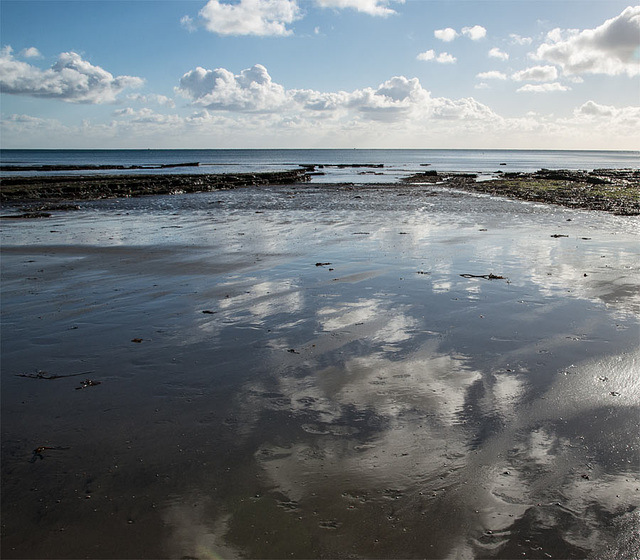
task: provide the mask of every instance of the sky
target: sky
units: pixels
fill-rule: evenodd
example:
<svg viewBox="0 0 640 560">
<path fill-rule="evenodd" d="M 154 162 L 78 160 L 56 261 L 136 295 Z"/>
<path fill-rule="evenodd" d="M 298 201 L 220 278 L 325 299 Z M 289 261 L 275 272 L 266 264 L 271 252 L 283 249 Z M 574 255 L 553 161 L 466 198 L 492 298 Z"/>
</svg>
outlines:
<svg viewBox="0 0 640 560">
<path fill-rule="evenodd" d="M 141 148 L 427 148 L 640 150 L 640 6 L 614 0 L 91 0 L 58 1 L 2 0 L 0 4 L 0 147 L 5 148 L 65 148 L 110 149 Z"/>
</svg>

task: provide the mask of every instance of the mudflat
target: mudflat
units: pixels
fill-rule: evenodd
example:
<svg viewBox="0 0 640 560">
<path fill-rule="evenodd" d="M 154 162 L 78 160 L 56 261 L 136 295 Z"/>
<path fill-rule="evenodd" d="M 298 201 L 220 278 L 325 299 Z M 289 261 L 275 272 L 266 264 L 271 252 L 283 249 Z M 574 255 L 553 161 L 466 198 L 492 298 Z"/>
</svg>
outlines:
<svg viewBox="0 0 640 560">
<path fill-rule="evenodd" d="M 2 558 L 345 558 L 631 558 L 638 555 L 640 408 L 640 291 L 638 218 L 496 197 L 432 185 L 360 187 L 303 185 L 268 185 L 193 194 L 76 201 L 71 209 L 49 207 L 46 219 L 2 219 Z M 16 205 L 3 211 L 17 216 L 25 211 Z"/>
</svg>

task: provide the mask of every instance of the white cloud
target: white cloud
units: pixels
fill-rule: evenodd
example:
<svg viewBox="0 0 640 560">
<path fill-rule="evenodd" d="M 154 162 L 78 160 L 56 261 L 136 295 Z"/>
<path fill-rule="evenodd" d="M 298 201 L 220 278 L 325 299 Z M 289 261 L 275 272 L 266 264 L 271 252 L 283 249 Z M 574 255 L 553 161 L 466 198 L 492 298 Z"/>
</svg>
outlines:
<svg viewBox="0 0 640 560">
<path fill-rule="evenodd" d="M 287 36 L 293 33 L 286 26 L 302 17 L 300 10 L 295 0 L 242 0 L 238 3 L 232 4 L 221 2 L 217 0 L 209 0 L 199 13 L 200 17 L 204 20 L 206 30 L 223 35 Z"/>
<path fill-rule="evenodd" d="M 311 90 L 291 90 L 289 93 L 291 99 L 305 110 L 315 112 L 333 112 L 338 110 L 348 104 L 349 95 L 345 92 L 330 92 L 328 93 Z"/>
<path fill-rule="evenodd" d="M 632 128 L 636 130 L 640 130 L 640 106 L 630 106 L 619 108 L 612 106 L 598 104 L 590 100 L 574 110 L 574 116 L 579 117 L 586 117 L 591 120 L 596 119 L 601 119 L 604 124 L 611 123 Z"/>
<path fill-rule="evenodd" d="M 619 16 L 609 19 L 597 28 L 580 31 L 555 29 L 548 33 L 546 42 L 538 47 L 533 56 L 539 60 L 545 60 L 560 66 L 566 75 L 590 73 L 595 74 L 618 75 L 625 74 L 630 77 L 640 75 L 640 62 L 637 57 L 640 46 L 640 6 L 627 7 Z"/>
<path fill-rule="evenodd" d="M 216 109 L 247 112 L 269 111 L 279 109 L 286 101 L 285 90 L 282 86 L 273 82 L 265 67 L 257 63 L 252 68 L 243 70 L 239 75 L 235 75 L 231 72 L 223 68 L 209 70 L 199 67 L 184 74 L 176 91 L 180 94 L 193 100 L 193 104 L 210 109 Z"/>
<path fill-rule="evenodd" d="M 557 82 L 552 83 L 538 84 L 527 84 L 516 90 L 518 92 L 544 93 L 553 92 L 561 92 L 568 91 L 572 89 Z"/>
<path fill-rule="evenodd" d="M 441 147 L 443 143 L 457 148 L 588 149 L 634 149 L 640 142 L 640 107 L 615 107 L 590 101 L 579 107 L 569 117 L 558 117 L 538 112 L 529 112 L 523 117 L 505 118 L 473 99 L 434 98 L 418 81 L 400 76 L 384 82 L 377 87 L 345 92 L 287 91 L 287 105 L 269 113 L 227 112 L 199 108 L 189 115 L 160 114 L 147 109 L 121 109 L 112 121 L 104 123 L 92 120 L 89 114 L 80 126 L 64 125 L 58 121 L 25 115 L 9 115 L 1 121 L 3 147 L 77 148 L 79 144 L 87 148 L 177 148 L 198 148 L 204 145 L 222 148 L 271 147 L 275 136 L 282 147 L 360 147 L 383 148 Z M 325 102 L 324 109 L 312 110 L 303 103 L 313 99 Z"/>
<path fill-rule="evenodd" d="M 489 122 L 497 116 L 489 107 L 480 103 L 472 98 L 465 98 L 456 100 L 452 100 L 447 98 L 434 98 L 433 118 L 465 121 L 474 120 L 483 120 Z"/>
<path fill-rule="evenodd" d="M 461 34 L 464 35 L 475 41 L 484 38 L 486 35 L 486 29 L 479 25 L 475 25 L 472 27 L 465 27 L 461 29 Z M 460 34 L 453 28 L 445 28 L 433 31 L 436 38 L 445 42 L 450 42 L 457 38 Z"/>
<path fill-rule="evenodd" d="M 555 80 L 558 75 L 557 69 L 553 66 L 536 66 L 514 73 L 511 77 L 516 81 L 537 81 L 541 82 L 546 81 Z"/>
<path fill-rule="evenodd" d="M 4 119 L 3 118 L 3 123 L 24 125 L 30 127 L 40 127 L 46 124 L 48 121 L 44 119 L 30 116 L 23 114 L 13 114 Z"/>
<path fill-rule="evenodd" d="M 144 81 L 140 78 L 129 76 L 114 76 L 107 71 L 84 60 L 75 52 L 60 53 L 57 61 L 50 69 L 44 70 L 24 62 L 18 61 L 12 56 L 10 47 L 4 47 L 0 53 L 0 87 L 4 93 L 37 97 L 59 99 L 67 102 L 97 104 L 115 102 L 117 97 L 124 89 L 141 87 Z"/>
<path fill-rule="evenodd" d="M 440 119 L 484 119 L 491 113 L 490 109 L 472 99 L 452 100 L 444 98 L 432 98 L 430 92 L 422 87 L 418 79 L 396 76 L 375 87 L 368 87 L 352 91 L 325 92 L 295 89 L 287 90 L 272 80 L 264 66 L 257 65 L 236 75 L 226 69 L 206 70 L 198 67 L 182 76 L 177 92 L 192 100 L 192 105 L 212 111 L 225 111 L 246 114 L 259 113 L 279 119 L 287 119 L 288 123 L 311 121 L 322 119 L 324 126 L 332 119 L 356 123 L 362 120 L 395 123 L 431 118 Z"/>
<path fill-rule="evenodd" d="M 442 64 L 450 64 L 454 63 L 458 60 L 449 53 L 443 52 L 436 55 L 435 51 L 433 49 L 417 54 L 417 60 L 424 61 L 435 61 Z"/>
<path fill-rule="evenodd" d="M 505 80 L 507 79 L 507 75 L 501 72 L 497 71 L 488 71 L 486 72 L 482 72 L 477 74 L 476 77 L 482 79 L 490 79 Z"/>
<path fill-rule="evenodd" d="M 131 108 L 125 108 L 114 111 L 114 116 L 121 118 L 127 118 L 132 123 L 152 125 L 180 125 L 184 121 L 177 115 L 168 115 L 155 112 L 151 109 L 147 108 L 143 108 L 139 110 L 135 110 Z"/>
<path fill-rule="evenodd" d="M 434 60 L 436 56 L 435 51 L 432 49 L 429 50 L 421 53 L 420 52 L 417 56 L 417 60 L 426 61 Z"/>
<path fill-rule="evenodd" d="M 196 31 L 197 27 L 192 17 L 188 15 L 186 15 L 182 17 L 180 21 L 182 26 L 190 32 L 192 32 Z"/>
<path fill-rule="evenodd" d="M 492 58 L 496 58 L 502 60 L 508 60 L 509 58 L 509 54 L 500 50 L 498 47 L 491 48 L 488 53 L 488 56 Z"/>
<path fill-rule="evenodd" d="M 532 43 L 532 38 L 528 37 L 523 37 L 519 35 L 515 34 L 510 34 L 509 36 L 512 41 L 513 44 L 524 45 L 528 45 Z"/>
<path fill-rule="evenodd" d="M 485 82 L 482 82 L 477 84 L 473 87 L 476 89 L 490 89 L 490 85 Z"/>
<path fill-rule="evenodd" d="M 574 110 L 571 118 L 561 120 L 562 125 L 585 128 L 593 135 L 603 138 L 614 136 L 616 138 L 610 138 L 608 142 L 601 144 L 611 150 L 609 144 L 615 144 L 617 138 L 634 138 L 627 149 L 636 149 L 640 142 L 638 131 L 640 131 L 640 106 L 634 106 L 618 107 L 599 104 L 590 100 Z"/>
<path fill-rule="evenodd" d="M 588 101 L 574 111 L 574 114 L 578 115 L 601 116 L 609 117 L 614 115 L 616 111 L 615 107 L 610 106 L 606 106 L 598 104 L 592 101 Z"/>
<path fill-rule="evenodd" d="M 346 107 L 369 119 L 381 121 L 392 121 L 405 120 L 409 114 L 429 110 L 431 101 L 430 92 L 424 89 L 417 78 L 409 79 L 403 76 L 398 76 L 384 82 L 376 88 L 365 88 L 361 90 L 356 90 L 349 94 L 346 100 Z"/>
<path fill-rule="evenodd" d="M 445 42 L 449 42 L 453 41 L 457 36 L 458 38 L 458 33 L 454 29 L 450 28 L 435 30 L 434 33 L 434 37 Z"/>
<path fill-rule="evenodd" d="M 486 35 L 486 29 L 479 25 L 475 25 L 472 27 L 466 27 L 462 28 L 462 34 L 466 36 L 475 41 L 484 38 Z"/>
<path fill-rule="evenodd" d="M 42 56 L 38 49 L 34 47 L 30 47 L 24 49 L 20 51 L 20 56 L 24 57 L 25 58 L 41 58 Z"/>
<path fill-rule="evenodd" d="M 323 8 L 346 9 L 351 9 L 374 16 L 381 16 L 385 17 L 397 13 L 392 9 L 387 6 L 392 2 L 404 3 L 404 0 L 315 0 L 316 4 Z"/>
<path fill-rule="evenodd" d="M 126 99 L 137 102 L 145 104 L 156 104 L 162 106 L 173 108 L 175 107 L 175 103 L 173 99 L 163 95 L 153 94 L 146 95 L 136 94 L 131 94 L 126 96 Z"/>
<path fill-rule="evenodd" d="M 457 58 L 448 53 L 444 52 L 442 52 L 436 57 L 436 61 L 439 63 L 446 64 L 451 64 L 456 62 Z"/>
</svg>

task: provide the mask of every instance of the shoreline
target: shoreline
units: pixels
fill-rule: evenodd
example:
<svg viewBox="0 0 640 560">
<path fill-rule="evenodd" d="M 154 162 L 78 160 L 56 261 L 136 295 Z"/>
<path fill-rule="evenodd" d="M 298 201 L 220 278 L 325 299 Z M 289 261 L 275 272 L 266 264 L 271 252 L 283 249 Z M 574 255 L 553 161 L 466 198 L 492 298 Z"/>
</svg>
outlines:
<svg viewBox="0 0 640 560">
<path fill-rule="evenodd" d="M 326 183 L 309 185 L 318 188 L 338 187 L 390 189 L 407 188 L 413 185 L 431 185 L 435 188 L 442 187 L 567 207 L 610 212 L 619 215 L 640 215 L 640 169 L 597 169 L 590 172 L 542 169 L 533 173 L 500 173 L 500 178 L 478 181 L 475 173 L 440 173 L 430 170 L 407 177 L 398 182 L 388 183 Z M 254 186 L 295 185 L 309 184 L 317 166 L 309 165 L 298 169 L 274 172 L 225 174 L 214 174 L 84 175 L 4 177 L 0 179 L 0 202 L 28 203 L 66 200 L 73 201 L 128 197 L 205 192 Z"/>
</svg>

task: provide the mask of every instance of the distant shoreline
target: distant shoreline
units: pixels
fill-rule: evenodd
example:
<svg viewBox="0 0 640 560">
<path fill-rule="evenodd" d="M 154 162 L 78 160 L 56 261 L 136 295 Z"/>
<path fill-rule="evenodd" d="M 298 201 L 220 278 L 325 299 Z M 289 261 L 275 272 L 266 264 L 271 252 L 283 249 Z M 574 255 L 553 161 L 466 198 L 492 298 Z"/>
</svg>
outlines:
<svg viewBox="0 0 640 560">
<path fill-rule="evenodd" d="M 402 182 L 366 184 L 332 183 L 313 184 L 313 188 L 349 187 L 353 188 L 404 189 L 417 185 L 451 188 L 544 203 L 561 205 L 566 207 L 605 211 L 621 215 L 640 215 L 640 169 L 598 169 L 591 171 L 543 170 L 532 173 L 503 173 L 499 179 L 476 181 L 477 175 L 465 173 L 440 173 L 430 170 L 407 177 Z M 298 169 L 274 172 L 225 174 L 157 174 L 69 175 L 13 176 L 0 178 L 0 201 L 27 204 L 39 203 L 42 209 L 46 210 L 42 203 L 61 200 L 74 201 L 153 195 L 182 194 L 248 187 L 308 184 L 316 166 L 310 165 Z"/>
</svg>

